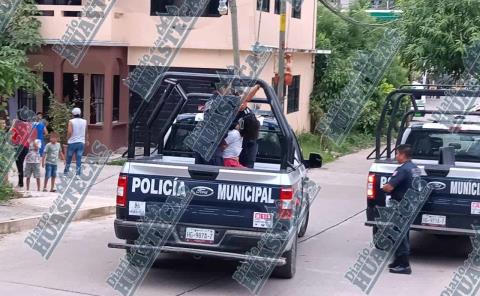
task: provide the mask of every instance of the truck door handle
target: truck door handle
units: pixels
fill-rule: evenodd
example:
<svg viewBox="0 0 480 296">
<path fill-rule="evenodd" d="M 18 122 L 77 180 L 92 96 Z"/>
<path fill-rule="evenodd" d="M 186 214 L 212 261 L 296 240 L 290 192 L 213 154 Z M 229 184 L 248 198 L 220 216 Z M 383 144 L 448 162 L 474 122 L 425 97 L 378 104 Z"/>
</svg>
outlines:
<svg viewBox="0 0 480 296">
<path fill-rule="evenodd" d="M 428 177 L 446 177 L 449 173 L 451 166 L 445 165 L 435 165 L 433 166 L 429 165 L 425 165 L 424 169 Z"/>
<path fill-rule="evenodd" d="M 217 168 L 211 168 L 213 167 L 207 165 L 200 167 L 202 168 L 198 168 L 199 166 L 197 165 L 195 169 L 189 167 L 188 171 L 189 171 L 190 176 L 192 179 L 205 180 L 216 180 L 217 177 L 219 173 L 219 169 Z"/>
</svg>

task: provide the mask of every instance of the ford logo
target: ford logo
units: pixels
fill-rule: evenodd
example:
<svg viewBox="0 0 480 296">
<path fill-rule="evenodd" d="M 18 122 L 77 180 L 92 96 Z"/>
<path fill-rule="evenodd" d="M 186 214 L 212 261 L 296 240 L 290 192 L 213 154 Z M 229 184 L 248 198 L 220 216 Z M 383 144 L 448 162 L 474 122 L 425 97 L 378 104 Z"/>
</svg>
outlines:
<svg viewBox="0 0 480 296">
<path fill-rule="evenodd" d="M 434 181 L 436 182 L 429 182 L 428 185 L 434 190 L 440 191 L 446 188 L 446 184 L 442 182 Z"/>
<path fill-rule="evenodd" d="M 191 189 L 192 194 L 196 195 L 197 196 L 207 197 L 212 195 L 214 194 L 214 190 L 208 187 L 202 186 L 198 186 Z"/>
</svg>

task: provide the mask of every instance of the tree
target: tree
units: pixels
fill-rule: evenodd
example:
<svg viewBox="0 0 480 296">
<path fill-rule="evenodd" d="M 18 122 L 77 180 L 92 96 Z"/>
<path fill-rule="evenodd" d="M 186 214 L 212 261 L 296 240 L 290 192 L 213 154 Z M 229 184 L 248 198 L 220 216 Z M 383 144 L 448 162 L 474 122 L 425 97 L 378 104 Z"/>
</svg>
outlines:
<svg viewBox="0 0 480 296">
<path fill-rule="evenodd" d="M 27 65 L 28 59 L 27 54 L 38 50 L 42 44 L 42 38 L 39 32 L 41 22 L 35 17 L 40 14 L 33 0 L 23 0 L 18 7 L 3 32 L 0 32 L 0 111 L 5 109 L 6 105 L 6 99 L 14 94 L 17 89 L 22 89 L 27 91 L 34 92 L 42 89 L 42 83 L 31 69 Z"/>
<path fill-rule="evenodd" d="M 332 50 L 332 54 L 327 56 L 320 56 L 316 58 L 314 87 L 311 97 L 311 111 L 313 128 L 333 104 L 334 100 L 338 98 L 342 91 L 349 83 L 349 73 L 353 72 L 352 63 L 359 51 L 372 52 L 381 40 L 384 33 L 385 27 L 374 28 L 367 26 L 346 22 L 320 5 L 318 12 L 317 31 L 317 48 L 326 48 Z M 400 60 L 396 57 L 389 69 L 385 72 L 384 77 L 377 89 L 368 100 L 362 113 L 356 124 L 356 130 L 363 132 L 373 132 L 378 119 L 387 94 L 396 87 L 407 82 L 407 70 L 401 66 Z M 346 14 L 361 23 L 372 23 L 376 22 L 364 9 L 368 3 L 364 1 L 354 4 Z"/>
<path fill-rule="evenodd" d="M 403 0 L 399 4 L 403 12 L 399 25 L 405 36 L 405 45 L 401 52 L 403 62 L 413 70 L 423 72 L 428 71 L 435 76 L 450 75 L 457 81 L 465 71 L 464 60 L 467 48 L 473 44 L 476 40 L 480 40 L 480 6 L 478 1 L 466 0 L 447 1 L 443 0 Z"/>
</svg>

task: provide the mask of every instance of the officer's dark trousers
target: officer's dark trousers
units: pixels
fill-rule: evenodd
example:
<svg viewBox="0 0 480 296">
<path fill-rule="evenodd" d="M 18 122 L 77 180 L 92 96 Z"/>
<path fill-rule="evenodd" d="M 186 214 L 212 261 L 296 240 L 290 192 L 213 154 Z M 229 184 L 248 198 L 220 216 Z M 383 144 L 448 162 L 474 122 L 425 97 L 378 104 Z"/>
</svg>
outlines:
<svg viewBox="0 0 480 296">
<path fill-rule="evenodd" d="M 395 253 L 395 257 L 397 258 L 403 256 L 409 256 L 410 252 L 409 234 L 409 230 L 401 241 Z"/>
<path fill-rule="evenodd" d="M 21 146 L 23 147 L 18 149 L 22 149 L 18 155 L 16 161 L 16 166 L 18 171 L 19 183 L 19 187 L 23 187 L 24 167 L 24 162 L 25 158 L 28 153 L 28 148 Z"/>
</svg>

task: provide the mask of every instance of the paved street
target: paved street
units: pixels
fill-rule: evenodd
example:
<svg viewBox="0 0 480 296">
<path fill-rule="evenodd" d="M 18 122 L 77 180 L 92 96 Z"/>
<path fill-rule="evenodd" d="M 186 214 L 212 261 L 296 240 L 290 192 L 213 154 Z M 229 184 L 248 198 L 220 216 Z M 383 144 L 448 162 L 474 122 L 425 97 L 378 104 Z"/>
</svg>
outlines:
<svg viewBox="0 0 480 296">
<path fill-rule="evenodd" d="M 293 280 L 269 279 L 261 295 L 361 295 L 360 290 L 349 283 L 342 275 L 354 264 L 359 251 L 368 245 L 371 235 L 370 228 L 364 227 L 365 189 L 366 176 L 370 162 L 364 159 L 369 151 L 363 151 L 339 160 L 311 173 L 311 177 L 322 186 L 320 195 L 312 206 L 309 229 L 299 246 L 297 273 Z M 113 216 L 72 223 L 66 234 L 49 261 L 45 261 L 23 243 L 26 233 L 18 233 L 0 237 L 0 295 L 117 295 L 105 282 L 106 278 L 117 266 L 120 258 L 125 252 L 106 248 L 107 243 L 116 240 L 113 231 Z M 384 271 L 370 295 L 439 295 L 443 288 L 451 280 L 454 270 L 463 263 L 469 252 L 469 242 L 467 238 L 439 238 L 432 235 L 412 233 L 412 276 L 392 275 Z M 213 259 L 196 260 L 190 257 L 174 255 L 162 255 L 150 272 L 136 295 L 249 295 L 248 291 L 231 279 L 237 263 Z M 109 195 L 114 199 L 114 190 Z"/>
</svg>

